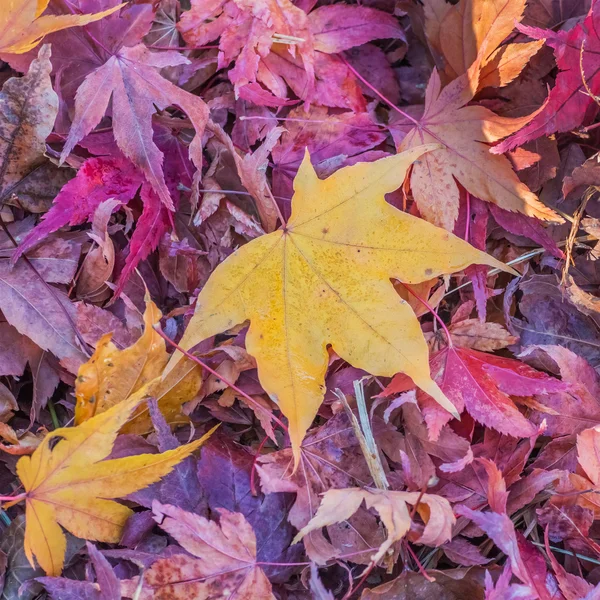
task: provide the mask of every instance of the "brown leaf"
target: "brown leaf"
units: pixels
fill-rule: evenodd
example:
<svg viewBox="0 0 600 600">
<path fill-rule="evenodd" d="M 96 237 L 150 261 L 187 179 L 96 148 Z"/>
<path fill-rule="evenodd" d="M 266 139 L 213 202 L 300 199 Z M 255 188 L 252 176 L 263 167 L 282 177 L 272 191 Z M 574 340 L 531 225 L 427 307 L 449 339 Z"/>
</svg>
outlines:
<svg viewBox="0 0 600 600">
<path fill-rule="evenodd" d="M 114 209 L 122 203 L 115 199 L 109 199 L 100 204 L 95 213 L 92 223 L 92 232 L 88 233 L 89 237 L 97 244 L 85 257 L 77 283 L 76 291 L 77 297 L 95 303 L 100 303 L 110 297 L 111 291 L 106 282 L 111 280 L 115 262 L 115 249 L 107 229 L 109 220 Z"/>
<path fill-rule="evenodd" d="M 0 422 L 0 436 L 7 444 L 0 443 L 0 450 L 10 454 L 19 456 L 32 454 L 39 445 L 47 432 L 44 430 L 36 435 L 29 431 L 16 431 L 11 427 L 4 423 Z"/>
<path fill-rule="evenodd" d="M 18 406 L 15 398 L 11 391 L 2 383 L 0 381 L 0 423 L 6 423 L 13 417 L 14 412 L 18 410 Z"/>
<path fill-rule="evenodd" d="M 270 583 L 262 570 L 256 563 L 256 538 L 253 530 L 242 514 L 220 509 L 219 524 L 174 506 L 162 504 L 155 500 L 153 507 L 155 518 L 163 530 L 176 539 L 189 554 L 178 554 L 156 560 L 144 574 L 141 584 L 138 577 L 122 582 L 121 592 L 125 597 L 140 600 L 188 600 L 192 598 L 226 598 L 230 600 L 275 600 Z"/>
<path fill-rule="evenodd" d="M 475 349 L 484 352 L 489 352 L 501 349 L 517 342 L 518 338 L 512 335 L 501 325 L 497 323 L 489 322 L 482 323 L 479 319 L 467 319 L 454 324 L 450 328 L 451 338 L 455 345 L 459 347 Z"/>
<path fill-rule="evenodd" d="M 11 194 L 14 186 L 27 176 L 44 162 L 45 141 L 52 131 L 58 108 L 58 98 L 51 85 L 50 74 L 52 67 L 50 61 L 51 51 L 49 45 L 43 45 L 39 51 L 38 58 L 33 61 L 27 74 L 21 78 L 11 78 L 4 84 L 0 97 L 1 114 L 0 121 L 0 199 Z"/>
<path fill-rule="evenodd" d="M 484 589 L 478 582 L 465 576 L 455 578 L 439 571 L 430 572 L 431 580 L 427 580 L 419 573 L 405 571 L 400 577 L 370 590 L 364 590 L 360 600 L 463 600 L 467 598 L 471 600 L 484 600 Z"/>
<path fill-rule="evenodd" d="M 411 517 L 407 505 L 411 503 L 426 523 L 422 535 L 417 536 L 415 541 L 424 545 L 438 546 L 451 539 L 452 527 L 456 521 L 449 502 L 440 496 L 415 492 L 407 492 L 372 489 L 349 488 L 326 491 L 316 514 L 306 526 L 301 529 L 294 540 L 294 544 L 312 531 L 332 524 L 347 520 L 357 511 L 364 500 L 368 509 L 375 508 L 387 531 L 387 538 L 372 557 L 373 562 L 379 562 L 395 542 L 400 540 L 409 532 L 411 525 Z"/>
</svg>

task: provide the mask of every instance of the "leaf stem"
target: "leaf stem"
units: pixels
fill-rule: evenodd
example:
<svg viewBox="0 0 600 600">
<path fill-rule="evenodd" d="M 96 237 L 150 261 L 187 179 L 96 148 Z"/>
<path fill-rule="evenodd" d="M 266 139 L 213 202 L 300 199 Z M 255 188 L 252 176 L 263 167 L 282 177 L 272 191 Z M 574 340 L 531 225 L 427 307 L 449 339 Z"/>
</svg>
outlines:
<svg viewBox="0 0 600 600">
<path fill-rule="evenodd" d="M 444 331 L 446 335 L 449 348 L 453 348 L 453 343 L 451 338 L 450 333 L 445 323 L 430 304 L 423 298 L 414 292 L 408 284 L 403 283 L 404 286 L 410 294 L 414 296 L 418 300 L 429 310 L 440 325 Z"/>
<path fill-rule="evenodd" d="M 470 227 L 471 217 L 471 201 L 470 194 L 466 189 L 466 213 L 465 236 L 464 238 L 467 243 L 469 242 Z"/>
<path fill-rule="evenodd" d="M 0 502 L 7 502 L 11 503 L 11 505 L 15 504 L 26 498 L 27 494 L 25 492 L 15 496 L 0 496 Z"/>
<path fill-rule="evenodd" d="M 186 51 L 197 50 L 214 49 L 218 49 L 219 47 L 218 45 L 190 46 L 177 46 L 169 47 L 171 46 L 150 45 L 145 46 L 150 49 L 157 50 L 163 50 Z"/>
<path fill-rule="evenodd" d="M 265 444 L 269 438 L 269 436 L 265 435 L 258 448 L 255 456 L 253 462 L 251 472 L 250 482 L 250 486 L 251 492 L 253 496 L 257 496 L 258 494 L 255 483 L 255 477 L 257 462 L 259 457 L 261 456 L 261 452 Z"/>
<path fill-rule="evenodd" d="M 53 401 L 49 397 L 47 404 L 50 414 L 52 422 L 54 429 L 56 429 L 60 428 L 60 423 L 58 419 L 57 415 Z"/>
<path fill-rule="evenodd" d="M 375 566 L 375 562 L 372 561 L 365 569 L 362 575 L 360 580 L 354 588 L 350 588 L 344 596 L 342 600 L 349 600 L 350 597 L 358 591 L 358 590 L 363 584 Z"/>
<path fill-rule="evenodd" d="M 249 395 L 209 366 L 209 365 L 196 356 L 185 350 L 166 335 L 158 323 L 153 326 L 154 329 L 164 340 L 189 359 L 197 363 L 204 369 L 218 378 L 226 385 L 243 397 L 248 403 L 262 411 L 265 409 L 261 405 Z M 288 428 L 277 416 L 272 413 L 269 413 L 269 417 L 283 429 L 287 434 Z"/>
<path fill-rule="evenodd" d="M 430 582 L 436 581 L 432 577 L 427 574 L 423 566 L 414 552 L 410 546 L 411 545 L 407 542 L 405 546 L 409 553 L 412 557 L 415 562 L 420 573 L 424 578 Z"/>
<path fill-rule="evenodd" d="M 395 110 L 407 119 L 419 127 L 419 123 L 417 120 L 397 106 L 390 100 L 384 95 L 380 92 L 361 75 L 350 64 L 340 53 L 338 55 L 352 73 L 366 86 L 393 109 Z"/>
</svg>

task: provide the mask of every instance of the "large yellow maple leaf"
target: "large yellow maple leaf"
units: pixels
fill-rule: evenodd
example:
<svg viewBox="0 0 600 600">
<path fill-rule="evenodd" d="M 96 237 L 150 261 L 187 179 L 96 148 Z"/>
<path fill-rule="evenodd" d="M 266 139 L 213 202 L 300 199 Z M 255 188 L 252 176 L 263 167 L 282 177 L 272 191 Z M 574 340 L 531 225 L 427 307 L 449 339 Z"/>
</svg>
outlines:
<svg viewBox="0 0 600 600">
<path fill-rule="evenodd" d="M 391 277 L 411 285 L 479 263 L 506 269 L 501 263 L 444 230 L 394 208 L 383 197 L 401 186 L 411 163 L 425 152 L 437 149 L 437 145 L 427 145 L 370 163 L 361 163 L 341 169 L 325 180 L 319 180 L 306 153 L 295 180 L 291 219 L 284 228 L 254 240 L 239 249 L 218 266 L 197 298 L 196 310 L 180 344 L 185 349 L 249 319 L 250 327 L 245 341 L 248 352 L 256 358 L 260 382 L 289 420 L 289 432 L 296 461 L 300 444 L 321 403 L 325 391 L 324 378 L 328 363 L 328 343 L 344 360 L 377 376 L 391 376 L 400 371 L 408 373 L 417 385 L 450 411 L 456 410 L 430 377 L 427 346 L 417 319 L 409 305 L 394 290 Z M 169 372 L 182 357 L 176 352 L 164 372 Z"/>
<path fill-rule="evenodd" d="M 45 15 L 41 14 L 47 9 L 50 0 L 1 0 L 0 5 L 0 52 L 19 54 L 27 52 L 33 48 L 48 34 L 75 26 L 82 26 L 101 19 L 120 9 L 124 4 L 119 5 L 98 13 L 91 14 L 55 15 Z"/>
<path fill-rule="evenodd" d="M 137 394 L 76 427 L 57 429 L 47 435 L 34 453 L 19 460 L 16 469 L 25 489 L 25 493 L 14 500 L 26 500 L 26 523 L 24 549 L 29 562 L 34 566 L 34 557 L 47 574 L 58 576 L 62 571 L 67 541 L 60 525 L 77 537 L 116 544 L 120 539 L 123 526 L 133 512 L 129 507 L 111 500 L 130 494 L 159 480 L 177 464 L 200 446 L 211 433 L 191 443 L 160 454 L 144 454 L 109 460 L 103 460 L 110 454 L 117 434 L 138 406 L 148 396 L 143 387 Z"/>
</svg>

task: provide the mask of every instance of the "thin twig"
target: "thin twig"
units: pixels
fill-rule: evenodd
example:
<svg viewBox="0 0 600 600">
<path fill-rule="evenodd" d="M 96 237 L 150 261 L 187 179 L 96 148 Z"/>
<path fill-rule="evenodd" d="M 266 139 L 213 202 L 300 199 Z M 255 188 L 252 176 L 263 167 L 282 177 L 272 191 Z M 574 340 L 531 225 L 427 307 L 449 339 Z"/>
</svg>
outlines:
<svg viewBox="0 0 600 600">
<path fill-rule="evenodd" d="M 505 263 L 508 266 L 512 266 L 526 261 L 533 257 L 546 252 L 546 248 L 538 248 L 522 255 L 512 260 Z M 442 300 L 455 292 L 472 284 L 472 279 L 446 292 L 442 298 Z M 596 240 L 597 238 L 591 235 L 584 236 L 581 236 L 575 239 L 576 242 L 584 242 Z M 488 271 L 487 276 L 488 277 L 501 273 L 502 269 L 495 268 Z M 558 248 L 566 245 L 566 240 L 557 243 Z"/>
<path fill-rule="evenodd" d="M 594 100 L 594 102 L 600 106 L 600 98 L 595 95 L 590 88 L 587 82 L 583 66 L 583 59 L 585 43 L 585 38 L 582 42 L 580 50 L 579 65 L 582 82 L 586 90 L 588 95 Z"/>
<path fill-rule="evenodd" d="M 565 261 L 562 272 L 561 283 L 562 285 L 566 285 L 567 280 L 569 273 L 569 269 L 573 261 L 572 256 L 573 248 L 575 244 L 576 236 L 587 205 L 589 201 L 600 188 L 593 186 L 589 186 L 584 194 L 581 202 L 574 214 L 569 234 L 565 244 Z"/>
<path fill-rule="evenodd" d="M 352 73 L 366 86 L 372 91 L 381 99 L 393 109 L 417 126 L 420 125 L 418 121 L 410 115 L 401 109 L 379 91 L 362 76 L 342 55 L 338 55 Z"/>
<path fill-rule="evenodd" d="M 261 411 L 264 411 L 264 407 L 259 404 L 259 403 L 229 380 L 213 369 L 206 363 L 196 356 L 185 350 L 166 335 L 158 323 L 153 326 L 154 329 L 164 340 L 189 359 L 195 362 L 208 372 L 219 378 L 222 382 L 244 398 L 249 403 Z M 269 413 L 269 418 L 276 422 L 287 434 L 288 428 L 277 416 L 272 413 Z"/>
<path fill-rule="evenodd" d="M 453 347 L 453 344 L 450 333 L 446 325 L 443 320 L 439 316 L 435 310 L 428 302 L 413 291 L 409 285 L 403 283 L 402 285 L 406 288 L 408 292 L 425 306 L 432 314 L 436 320 L 440 325 L 444 331 L 446 335 L 449 349 Z"/>
</svg>

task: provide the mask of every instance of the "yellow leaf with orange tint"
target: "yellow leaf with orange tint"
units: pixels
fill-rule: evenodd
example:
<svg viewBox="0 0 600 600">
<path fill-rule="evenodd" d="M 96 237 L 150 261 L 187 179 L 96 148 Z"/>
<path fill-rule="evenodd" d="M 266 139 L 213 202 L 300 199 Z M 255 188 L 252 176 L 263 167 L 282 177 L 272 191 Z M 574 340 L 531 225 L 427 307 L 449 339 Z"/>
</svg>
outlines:
<svg viewBox="0 0 600 600">
<path fill-rule="evenodd" d="M 75 26 L 82 26 L 101 19 L 120 9 L 125 3 L 101 12 L 92 14 L 46 15 L 42 14 L 49 4 L 49 0 L 3 0 L 0 4 L 0 52 L 7 53 L 21 54 L 29 51 L 42 41 L 45 35 Z"/>
<path fill-rule="evenodd" d="M 532 191 L 520 180 L 505 155 L 491 154 L 490 145 L 518 130 L 528 123 L 536 113 L 516 118 L 500 117 L 484 106 L 469 104 L 477 90 L 480 73 L 480 57 L 469 70 L 443 88 L 439 74 L 435 68 L 427 86 L 424 111 L 420 119 L 408 120 L 404 115 L 391 124 L 391 130 L 401 152 L 426 143 L 438 143 L 442 147 L 429 153 L 413 168 L 410 179 L 412 193 L 422 216 L 433 224 L 452 231 L 459 212 L 459 183 L 472 195 L 484 201 L 493 203 L 506 210 L 549 221 L 562 222 L 562 218 L 542 203 Z"/>
<path fill-rule="evenodd" d="M 489 86 L 498 87 L 506 85 L 520 74 L 531 58 L 543 46 L 543 40 L 522 44 L 516 43 L 499 46 L 512 32 L 515 26 L 523 17 L 526 0 L 461 0 L 454 5 L 443 0 L 430 0 L 424 4 L 425 30 L 430 45 L 441 59 L 446 83 L 465 73 L 476 59 L 482 46 L 486 44 L 486 53 L 482 61 L 482 76 L 479 81 L 478 90 Z"/>
<path fill-rule="evenodd" d="M 360 163 L 341 169 L 325 180 L 318 179 L 307 152 L 294 182 L 291 217 L 285 228 L 263 236 L 244 245 L 217 267 L 197 298 L 196 310 L 180 344 L 186 351 L 202 341 L 249 319 L 250 327 L 246 337 L 246 350 L 256 359 L 260 382 L 288 419 L 291 442 L 297 461 L 300 444 L 322 401 L 325 389 L 324 378 L 328 364 L 328 345 L 347 362 L 378 376 L 391 376 L 400 371 L 408 373 L 415 383 L 450 411 L 457 411 L 430 377 L 427 346 L 413 310 L 395 291 L 391 278 L 413 285 L 476 263 L 507 269 L 503 264 L 451 234 L 385 203 L 384 195 L 400 187 L 412 162 L 440 146 L 430 144 L 370 163 Z M 176 352 L 165 370 L 168 374 L 183 356 Z"/>
<path fill-rule="evenodd" d="M 144 333 L 132 346 L 120 351 L 111 340 L 112 334 L 106 334 L 98 342 L 94 353 L 88 361 L 80 367 L 76 380 L 75 393 L 76 398 L 75 417 L 75 425 L 79 424 L 94 416 L 125 400 L 146 385 L 147 392 L 157 399 L 159 407 L 169 424 L 187 422 L 187 418 L 181 415 L 181 406 L 195 397 L 201 386 L 201 368 L 194 362 L 186 359 L 168 378 L 162 379 L 161 376 L 169 358 L 163 338 L 154 330 L 153 325 L 159 323 L 162 314 L 155 304 L 147 297 L 144 317 Z M 152 424 L 146 407 L 141 407 L 136 414 L 123 429 L 123 433 L 147 433 L 152 430 Z"/>
</svg>

